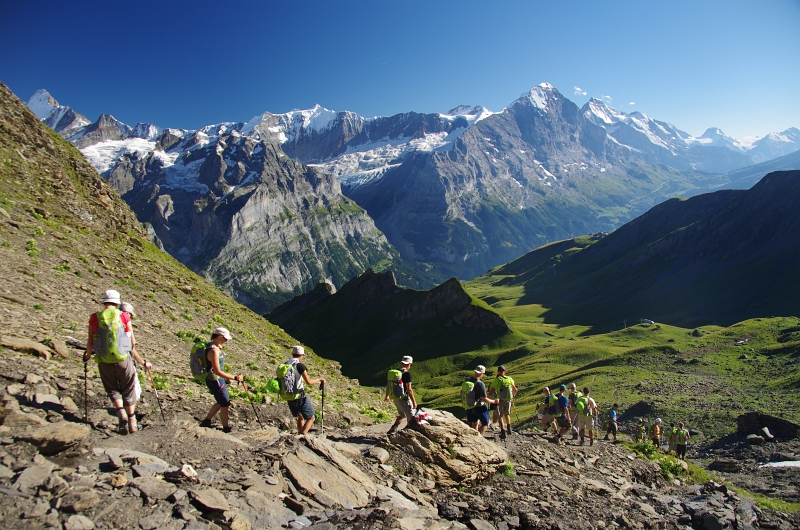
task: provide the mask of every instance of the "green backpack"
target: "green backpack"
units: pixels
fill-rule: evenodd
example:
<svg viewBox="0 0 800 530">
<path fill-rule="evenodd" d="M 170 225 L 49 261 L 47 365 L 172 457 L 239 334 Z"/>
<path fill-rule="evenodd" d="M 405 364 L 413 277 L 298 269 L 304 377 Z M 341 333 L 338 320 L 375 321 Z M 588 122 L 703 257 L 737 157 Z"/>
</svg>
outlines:
<svg viewBox="0 0 800 530">
<path fill-rule="evenodd" d="M 191 349 L 189 361 L 191 373 L 194 380 L 200 382 L 207 378 L 208 371 L 207 348 L 208 343 L 204 340 L 197 337 Z"/>
<path fill-rule="evenodd" d="M 469 380 L 465 380 L 461 385 L 460 399 L 463 407 L 468 410 L 475 408 L 477 405 L 477 399 L 476 401 L 474 386 L 475 388 L 475 383 Z"/>
<path fill-rule="evenodd" d="M 505 376 L 500 376 L 497 378 L 500 382 L 500 388 L 498 396 L 502 401 L 508 402 L 513 400 L 513 388 L 514 382 L 512 378 Z"/>
<path fill-rule="evenodd" d="M 402 381 L 403 371 L 398 369 L 390 369 L 387 374 L 387 387 L 386 389 L 387 393 L 393 400 L 398 401 L 404 399 L 406 396 L 405 386 Z"/>
<path fill-rule="evenodd" d="M 296 362 L 292 359 L 278 366 L 276 373 L 276 378 L 280 387 L 279 396 L 281 400 L 288 401 L 293 401 L 300 398 L 303 394 L 303 388 L 300 375 L 296 368 Z"/>
<path fill-rule="evenodd" d="M 576 402 L 576 407 L 579 414 L 583 416 L 592 416 L 592 411 L 589 405 L 589 396 L 582 395 Z"/>
<path fill-rule="evenodd" d="M 118 363 L 124 361 L 132 349 L 132 344 L 130 336 L 126 332 L 125 327 L 121 320 L 121 311 L 115 307 L 110 307 L 96 313 L 98 320 L 98 331 L 93 337 L 94 351 L 96 355 L 96 359 L 98 363 Z"/>
</svg>

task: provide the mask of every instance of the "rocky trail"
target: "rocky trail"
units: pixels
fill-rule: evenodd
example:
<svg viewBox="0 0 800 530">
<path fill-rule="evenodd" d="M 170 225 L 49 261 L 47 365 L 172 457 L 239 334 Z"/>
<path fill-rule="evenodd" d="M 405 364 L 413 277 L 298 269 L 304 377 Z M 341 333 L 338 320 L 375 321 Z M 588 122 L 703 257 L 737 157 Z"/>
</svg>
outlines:
<svg viewBox="0 0 800 530">
<path fill-rule="evenodd" d="M 658 464 L 637 457 L 623 446 L 600 440 L 593 445 L 557 445 L 540 431 L 522 431 L 502 440 L 491 430 L 482 438 L 448 412 L 432 411 L 430 423 L 387 437 L 388 425 L 348 425 L 335 415 L 327 419 L 323 435 L 318 424 L 307 437 L 294 434 L 284 427 L 291 422 L 284 404 L 262 404 L 255 407 L 264 429 L 255 420 L 251 406 L 238 400 L 231 408 L 233 433 L 197 426 L 212 402 L 205 396 L 175 399 L 167 392 L 159 393 L 167 420 L 162 420 L 152 392 L 145 385 L 140 432 L 125 436 L 117 434 L 98 379 L 90 376 L 89 425 L 83 422 L 83 365 L 73 359 L 52 362 L 6 348 L 0 361 L 2 389 L 0 437 L 0 514 L 4 528 L 124 528 L 157 529 L 258 528 L 449 529 L 568 528 L 797 528 L 800 516 L 761 509 L 721 484 L 692 485 L 665 479 Z"/>
</svg>

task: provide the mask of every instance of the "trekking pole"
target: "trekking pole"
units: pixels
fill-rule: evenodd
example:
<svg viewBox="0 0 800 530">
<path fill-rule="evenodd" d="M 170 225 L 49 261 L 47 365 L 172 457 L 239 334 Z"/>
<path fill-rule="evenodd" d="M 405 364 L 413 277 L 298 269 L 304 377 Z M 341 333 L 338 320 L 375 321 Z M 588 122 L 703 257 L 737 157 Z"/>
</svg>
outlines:
<svg viewBox="0 0 800 530">
<path fill-rule="evenodd" d="M 244 388 L 248 401 L 250 401 L 251 406 L 253 410 L 255 416 L 262 430 L 266 430 L 265 429 L 258 415 L 254 404 L 249 395 L 249 394 L 246 383 L 243 381 L 240 382 Z"/>
<path fill-rule="evenodd" d="M 150 368 L 146 368 L 152 386 L 154 391 L 155 396 L 157 400 L 163 421 L 165 421 L 165 416 L 163 410 L 154 380 L 152 373 Z"/>
<path fill-rule="evenodd" d="M 321 436 L 324 435 L 324 414 L 325 392 L 325 385 L 323 381 L 320 385 L 320 387 L 322 394 L 321 417 Z"/>
<path fill-rule="evenodd" d="M 84 417 L 87 424 L 89 423 L 88 416 L 88 361 L 85 361 L 84 364 L 84 409 L 85 416 Z"/>
</svg>

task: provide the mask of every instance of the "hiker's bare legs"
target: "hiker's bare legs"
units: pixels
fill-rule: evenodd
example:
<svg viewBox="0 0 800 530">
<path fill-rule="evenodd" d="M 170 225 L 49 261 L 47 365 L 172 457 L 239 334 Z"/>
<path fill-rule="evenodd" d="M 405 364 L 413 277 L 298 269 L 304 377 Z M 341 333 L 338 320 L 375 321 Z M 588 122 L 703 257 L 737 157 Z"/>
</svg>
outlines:
<svg viewBox="0 0 800 530">
<path fill-rule="evenodd" d="M 298 434 L 304 434 L 308 432 L 313 424 L 315 420 L 315 416 L 313 416 L 307 420 L 304 420 L 303 416 L 299 415 L 297 419 Z"/>
<path fill-rule="evenodd" d="M 209 411 L 206 417 L 206 420 L 211 421 L 216 414 L 220 411 L 221 407 L 222 406 L 218 404 L 214 404 Z"/>
<path fill-rule="evenodd" d="M 219 412 L 221 423 L 223 427 L 224 428 L 228 427 L 229 421 L 228 411 L 228 407 L 224 407 L 220 406 L 219 411 Z"/>
</svg>

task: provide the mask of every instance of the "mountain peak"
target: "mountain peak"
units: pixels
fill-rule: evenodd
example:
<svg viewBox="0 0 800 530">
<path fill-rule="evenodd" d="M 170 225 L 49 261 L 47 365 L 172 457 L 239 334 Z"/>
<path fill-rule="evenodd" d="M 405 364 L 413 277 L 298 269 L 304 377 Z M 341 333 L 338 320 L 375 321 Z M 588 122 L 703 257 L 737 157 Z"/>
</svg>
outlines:
<svg viewBox="0 0 800 530">
<path fill-rule="evenodd" d="M 27 105 L 39 119 L 44 120 L 49 116 L 53 109 L 59 107 L 59 104 L 46 89 L 39 89 L 28 100 Z"/>
<path fill-rule="evenodd" d="M 532 88 L 528 92 L 523 94 L 518 100 L 519 101 L 527 102 L 536 108 L 544 110 L 548 108 L 548 101 L 555 96 L 558 92 L 553 85 L 544 82 Z"/>
<path fill-rule="evenodd" d="M 722 130 L 717 127 L 709 127 L 703 134 L 700 138 L 713 139 L 718 137 L 722 137 L 726 136 Z"/>
</svg>

